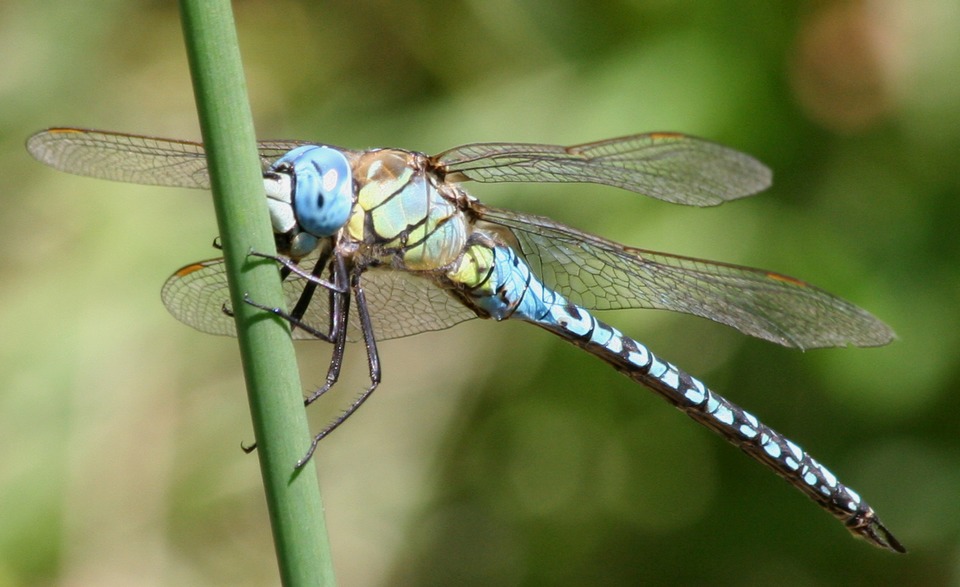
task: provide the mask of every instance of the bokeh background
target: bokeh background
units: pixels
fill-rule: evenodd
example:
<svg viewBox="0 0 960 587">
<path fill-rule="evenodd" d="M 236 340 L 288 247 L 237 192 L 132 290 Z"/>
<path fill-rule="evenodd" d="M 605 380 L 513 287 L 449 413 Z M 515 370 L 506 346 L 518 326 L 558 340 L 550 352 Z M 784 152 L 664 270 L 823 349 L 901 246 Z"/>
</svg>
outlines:
<svg viewBox="0 0 960 587">
<path fill-rule="evenodd" d="M 473 193 L 490 203 L 543 214 L 631 245 L 770 268 L 806 279 L 866 307 L 894 327 L 900 339 L 886 348 L 791 352 L 701 320 L 654 311 L 619 312 L 604 316 L 802 444 L 868 500 L 912 553 L 899 557 L 867 547 L 784 482 L 597 360 L 533 327 L 479 322 L 380 345 L 386 379 L 371 403 L 323 444 L 317 455 L 339 581 L 345 585 L 773 584 L 784 585 L 960 585 L 960 392 L 960 263 L 960 36 L 960 4 L 956 0 L 672 1 L 351 0 L 331 2 L 245 1 L 234 4 L 259 136 L 310 139 L 352 147 L 399 146 L 433 153 L 466 142 L 509 140 L 568 144 L 649 130 L 674 130 L 709 137 L 755 155 L 775 169 L 775 187 L 760 196 L 713 209 L 686 209 L 595 186 L 472 186 Z M 0 3 L 0 488 L 0 585 L 273 585 L 277 577 L 256 460 L 238 450 L 252 436 L 234 340 L 203 336 L 170 319 L 159 301 L 159 287 L 177 266 L 215 255 L 213 210 L 207 193 L 107 183 L 60 174 L 32 161 L 22 147 L 28 134 L 51 125 L 73 125 L 190 139 L 199 136 L 176 8 L 173 2 L 19 0 Z M 337 395 L 310 412 L 317 429 L 357 393 L 367 379 L 361 350 L 355 346 Z M 330 349 L 317 342 L 299 347 L 304 385 L 321 382 Z"/>
</svg>

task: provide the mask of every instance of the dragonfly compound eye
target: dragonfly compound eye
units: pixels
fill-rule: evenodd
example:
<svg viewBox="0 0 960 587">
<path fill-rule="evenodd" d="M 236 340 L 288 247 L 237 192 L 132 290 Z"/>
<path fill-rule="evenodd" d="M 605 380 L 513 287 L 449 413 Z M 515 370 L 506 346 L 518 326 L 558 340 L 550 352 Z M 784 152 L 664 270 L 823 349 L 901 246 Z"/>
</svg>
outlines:
<svg viewBox="0 0 960 587">
<path fill-rule="evenodd" d="M 294 179 L 293 206 L 297 221 L 304 230 L 317 237 L 331 236 L 348 221 L 352 205 L 352 172 L 346 157 L 338 150 L 325 146 L 307 145 L 295 149 L 289 152 L 273 166 L 276 167 L 285 163 L 292 166 Z"/>
</svg>

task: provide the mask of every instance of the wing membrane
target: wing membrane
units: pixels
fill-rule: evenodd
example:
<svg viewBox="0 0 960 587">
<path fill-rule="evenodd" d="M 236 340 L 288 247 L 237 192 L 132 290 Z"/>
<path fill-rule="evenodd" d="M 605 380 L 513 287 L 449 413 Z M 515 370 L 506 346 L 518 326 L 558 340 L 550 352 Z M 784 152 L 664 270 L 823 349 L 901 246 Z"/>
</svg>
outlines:
<svg viewBox="0 0 960 587">
<path fill-rule="evenodd" d="M 446 329 L 476 315 L 428 280 L 409 273 L 385 269 L 371 269 L 363 274 L 362 281 L 367 298 L 374 330 L 379 340 L 397 338 L 425 332 Z M 162 290 L 162 298 L 168 310 L 179 320 L 196 329 L 207 333 L 228 336 L 236 336 L 234 320 L 222 312 L 223 304 L 230 304 L 223 259 L 214 259 L 185 266 L 169 277 Z M 329 323 L 329 294 L 318 287 L 303 317 L 304 322 L 321 331 L 327 331 Z M 288 308 L 293 308 L 299 300 L 307 281 L 296 274 L 291 274 L 282 282 Z M 356 312 L 356 303 L 349 308 L 348 339 L 354 341 L 362 339 Z M 319 256 L 317 251 L 300 261 L 303 267 L 310 268 Z M 300 329 L 293 331 L 294 339 L 316 339 Z"/>
<path fill-rule="evenodd" d="M 209 181 L 205 153 L 201 143 L 102 131 L 68 128 L 53 128 L 35 134 L 27 140 L 27 150 L 40 162 L 62 171 L 79 175 L 123 182 L 152 185 L 209 189 Z M 266 169 L 275 160 L 291 149 L 304 143 L 300 141 L 265 141 L 258 144 L 262 169 Z"/>
<path fill-rule="evenodd" d="M 520 251 L 546 284 L 555 288 L 576 303 L 592 309 L 649 308 L 676 311 L 706 318 L 732 327 L 746 334 L 790 347 L 807 348 L 848 345 L 875 346 L 886 344 L 895 337 L 889 327 L 864 310 L 827 292 L 794 278 L 762 270 L 631 248 L 576 230 L 547 218 L 496 209 L 483 208 L 482 220 L 508 228 L 517 239 Z"/>
<path fill-rule="evenodd" d="M 474 180 L 480 182 L 584 182 L 610 185 L 673 203 L 697 206 L 711 206 L 759 192 L 769 187 L 772 177 L 770 170 L 754 158 L 718 144 L 694 137 L 677 133 L 646 133 L 568 147 L 551 145 L 516 143 L 480 143 L 461 146 L 444 152 L 432 158 L 438 170 L 452 181 Z"/>
<path fill-rule="evenodd" d="M 786 276 L 755 269 L 625 247 L 538 216 L 481 207 L 483 220 L 509 229 L 527 260 L 545 282 L 579 304 L 592 309 L 655 308 L 682 312 L 724 323 L 752 336 L 795 347 L 884 344 L 893 338 L 892 331 L 869 313 L 816 287 Z M 486 143 L 460 146 L 432 158 L 439 171 L 452 181 L 511 182 L 591 182 L 615 186 L 676 203 L 705 206 L 749 195 L 770 185 L 770 170 L 749 156 L 707 141 L 674 133 L 651 133 L 569 147 L 515 143 Z M 28 151 L 41 162 L 66 172 L 125 182 L 197 188 L 209 188 L 205 153 L 200 143 L 60 127 L 35 134 L 27 142 Z M 363 275 L 375 329 L 380 338 L 395 338 L 449 327 L 475 315 L 426 278 L 387 269 L 371 269 Z M 221 259 L 188 265 L 170 277 L 163 289 L 163 300 L 174 316 L 201 331 L 225 335 L 234 335 L 233 319 L 223 314 L 221 305 L 229 300 Z M 318 290 L 303 319 L 320 330 L 327 329 L 329 295 Z M 269 141 L 258 143 L 263 168 L 302 141 Z M 306 281 L 292 274 L 283 283 L 290 308 L 300 299 Z M 317 260 L 316 253 L 303 260 L 305 268 Z M 350 335 L 355 340 L 359 335 L 353 318 Z M 294 336 L 311 338 L 298 330 Z"/>
</svg>

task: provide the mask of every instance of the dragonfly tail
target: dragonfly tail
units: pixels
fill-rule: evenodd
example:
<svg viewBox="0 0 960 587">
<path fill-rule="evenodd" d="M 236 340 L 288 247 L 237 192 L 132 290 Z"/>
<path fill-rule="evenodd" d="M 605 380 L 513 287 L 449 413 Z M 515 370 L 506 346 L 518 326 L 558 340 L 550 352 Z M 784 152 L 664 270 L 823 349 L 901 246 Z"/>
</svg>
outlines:
<svg viewBox="0 0 960 587">
<path fill-rule="evenodd" d="M 711 429 L 799 489 L 846 525 L 852 533 L 878 547 L 897 552 L 905 552 L 904 548 L 879 520 L 873 509 L 853 490 L 840 483 L 835 475 L 792 441 L 759 421 L 757 417 L 711 390 L 700 381 L 676 366 L 655 356 L 647 347 L 594 317 L 589 311 L 570 302 L 540 281 L 525 263 L 509 247 L 493 247 L 490 277 L 474 290 L 473 303 L 485 314 L 496 319 L 522 319 L 554 333 L 606 362 L 631 379 L 651 389 L 696 421 Z"/>
<path fill-rule="evenodd" d="M 546 317 L 535 323 L 600 358 L 628 377 L 655 391 L 670 403 L 698 422 L 711 429 L 799 489 L 846 525 L 852 533 L 878 547 L 897 552 L 905 552 L 905 548 L 880 521 L 873 509 L 853 490 L 840 483 L 835 475 L 792 441 L 763 423 L 754 415 L 709 389 L 701 382 L 676 366 L 657 357 L 643 345 L 594 317 L 587 311 L 576 306 L 569 305 L 557 308 Z"/>
</svg>

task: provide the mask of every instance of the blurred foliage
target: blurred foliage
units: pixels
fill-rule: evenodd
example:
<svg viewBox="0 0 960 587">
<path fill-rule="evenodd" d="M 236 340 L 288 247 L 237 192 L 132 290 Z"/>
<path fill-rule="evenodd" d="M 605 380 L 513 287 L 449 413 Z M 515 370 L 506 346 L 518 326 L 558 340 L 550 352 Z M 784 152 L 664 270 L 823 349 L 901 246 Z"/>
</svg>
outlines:
<svg viewBox="0 0 960 587">
<path fill-rule="evenodd" d="M 433 152 L 471 141 L 506 140 L 573 143 L 647 130 L 674 130 L 710 137 L 755 155 L 775 169 L 775 188 L 760 196 L 713 210 L 688 210 L 593 186 L 472 186 L 473 194 L 492 203 L 545 214 L 629 244 L 774 269 L 802 277 L 863 305 L 895 327 L 901 339 L 886 348 L 789 352 L 696 319 L 654 312 L 619 312 L 605 317 L 799 442 L 863 494 L 912 553 L 895 557 L 858 542 L 797 492 L 608 367 L 533 327 L 479 322 L 381 345 L 386 379 L 374 399 L 318 452 L 338 575 L 345 585 L 678 584 L 958 584 L 960 464 L 958 370 L 960 173 L 954 160 L 960 149 L 960 7 L 955 0 L 734 1 L 621 0 L 612 2 L 471 0 L 294 2 L 237 2 L 237 20 L 259 134 L 264 138 L 305 138 L 352 147 L 397 146 Z M 73 125 L 182 138 L 199 137 L 175 5 L 167 2 L 13 2 L 0 5 L 0 163 L 4 180 L 0 272 L 0 497 L 0 585 L 269 585 L 277 578 L 255 460 L 237 449 L 252 438 L 233 341 L 196 334 L 167 317 L 157 296 L 162 281 L 178 266 L 215 253 L 213 211 L 205 194 L 107 183 L 57 174 L 31 161 L 21 145 L 28 134 L 49 125 Z M 357 347 L 335 397 L 311 411 L 317 427 L 362 388 L 366 367 Z M 317 342 L 300 348 L 305 382 L 322 381 L 328 349 Z"/>
</svg>

